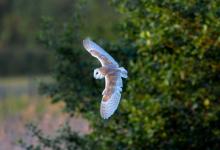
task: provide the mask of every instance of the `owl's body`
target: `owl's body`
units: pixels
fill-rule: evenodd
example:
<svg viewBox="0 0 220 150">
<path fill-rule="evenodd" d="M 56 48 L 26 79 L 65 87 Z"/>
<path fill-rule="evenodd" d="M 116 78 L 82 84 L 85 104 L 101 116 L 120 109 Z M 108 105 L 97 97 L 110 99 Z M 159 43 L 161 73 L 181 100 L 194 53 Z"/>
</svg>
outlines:
<svg viewBox="0 0 220 150">
<path fill-rule="evenodd" d="M 88 39 L 87 39 L 83 41 L 83 44 L 85 48 L 91 55 L 95 57 L 101 62 L 102 65 L 103 66 L 94 70 L 94 78 L 96 79 L 100 79 L 105 78 L 105 88 L 103 92 L 102 93 L 103 97 L 101 103 L 100 113 L 102 117 L 102 118 L 106 119 L 110 117 L 115 111 L 117 108 L 121 98 L 121 93 L 123 85 L 122 82 L 122 78 L 127 78 L 127 72 L 123 67 L 119 67 L 118 63 L 104 50 L 95 43 Z"/>
</svg>

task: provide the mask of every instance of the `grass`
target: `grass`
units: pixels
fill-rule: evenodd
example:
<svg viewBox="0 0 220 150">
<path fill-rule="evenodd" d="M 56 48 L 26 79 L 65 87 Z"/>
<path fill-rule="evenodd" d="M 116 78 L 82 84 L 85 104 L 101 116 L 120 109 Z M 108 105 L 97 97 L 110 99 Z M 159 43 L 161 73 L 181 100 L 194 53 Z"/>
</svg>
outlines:
<svg viewBox="0 0 220 150">
<path fill-rule="evenodd" d="M 51 77 L 46 75 L 42 76 L 44 75 L 40 76 L 24 76 L 10 77 L 6 77 L 0 78 L 0 85 L 10 85 L 14 86 L 19 85 L 26 85 L 31 81 L 37 82 L 42 81 L 52 81 Z"/>
<path fill-rule="evenodd" d="M 27 77 L 2 77 L 4 78 L 0 78 L 0 84 L 3 85 L 17 85 L 20 84 L 18 85 L 22 84 L 23 84 L 23 85 L 28 83 Z"/>
<path fill-rule="evenodd" d="M 0 102 L 0 122 L 1 122 L 8 119 L 7 118 L 20 116 L 22 114 L 26 114 L 24 115 L 28 118 L 31 118 L 31 116 L 41 117 L 45 112 L 49 111 L 53 112 L 57 112 L 58 114 L 62 113 L 62 112 L 64 105 L 63 103 L 53 104 L 51 104 L 51 100 L 48 98 L 40 96 L 36 97 L 22 96 L 20 97 L 8 97 Z"/>
<path fill-rule="evenodd" d="M 1 78 L 0 81 L 0 149 L 17 149 L 19 146 L 15 144 L 18 139 L 23 139 L 28 141 L 32 141 L 32 137 L 27 135 L 26 132 L 25 124 L 32 122 L 36 123 L 39 128 L 41 128 L 44 133 L 49 134 L 53 133 L 67 120 L 69 120 L 69 116 L 62 111 L 64 107 L 64 103 L 60 103 L 52 104 L 50 99 L 42 96 L 39 96 L 37 92 L 37 86 L 40 81 L 52 82 L 52 79 L 46 76 L 42 76 L 40 77 L 34 77 L 30 78 L 26 77 L 19 77 Z M 87 121 L 80 117 L 78 118 L 73 118 L 70 120 L 72 128 L 75 131 L 85 133 L 89 133 L 90 129 Z"/>
<path fill-rule="evenodd" d="M 22 112 L 22 110 L 28 106 L 29 102 L 29 101 L 28 97 L 22 96 L 24 97 L 8 97 L 5 99 L 1 101 L 0 102 L 0 119 L 1 121 L 9 117 L 10 116 L 15 115 L 21 112 Z"/>
<path fill-rule="evenodd" d="M 37 111 L 41 112 L 44 110 L 45 102 L 45 98 L 40 97 L 38 94 L 38 83 L 41 81 L 51 81 L 51 78 L 47 76 L 38 76 L 36 77 L 14 77 L 0 78 L 0 94 L 3 92 L 3 95 L 0 95 L 0 117 L 0 121 L 6 119 L 7 117 L 15 115 L 23 111 L 31 103 L 33 103 L 33 101 L 37 101 L 36 104 L 38 107 Z M 39 104 L 41 106 L 38 106 L 38 102 Z"/>
</svg>

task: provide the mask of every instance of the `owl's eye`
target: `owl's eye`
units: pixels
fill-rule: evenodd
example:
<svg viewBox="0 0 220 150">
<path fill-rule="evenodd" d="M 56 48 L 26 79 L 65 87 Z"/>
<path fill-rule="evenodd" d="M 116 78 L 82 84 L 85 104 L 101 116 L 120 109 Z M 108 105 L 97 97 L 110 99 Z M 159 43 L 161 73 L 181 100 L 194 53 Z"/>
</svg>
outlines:
<svg viewBox="0 0 220 150">
<path fill-rule="evenodd" d="M 96 72 L 96 75 L 98 75 L 98 72 Z"/>
</svg>

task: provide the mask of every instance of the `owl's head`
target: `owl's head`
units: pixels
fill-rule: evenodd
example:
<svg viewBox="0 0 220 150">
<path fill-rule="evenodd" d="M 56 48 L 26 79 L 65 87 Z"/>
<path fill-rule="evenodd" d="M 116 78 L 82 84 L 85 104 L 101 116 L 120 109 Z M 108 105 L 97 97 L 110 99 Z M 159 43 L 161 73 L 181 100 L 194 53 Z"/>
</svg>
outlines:
<svg viewBox="0 0 220 150">
<path fill-rule="evenodd" d="M 99 69 L 95 69 L 94 72 L 94 78 L 96 79 L 100 79 L 104 78 L 104 74 L 103 76 Z"/>
</svg>

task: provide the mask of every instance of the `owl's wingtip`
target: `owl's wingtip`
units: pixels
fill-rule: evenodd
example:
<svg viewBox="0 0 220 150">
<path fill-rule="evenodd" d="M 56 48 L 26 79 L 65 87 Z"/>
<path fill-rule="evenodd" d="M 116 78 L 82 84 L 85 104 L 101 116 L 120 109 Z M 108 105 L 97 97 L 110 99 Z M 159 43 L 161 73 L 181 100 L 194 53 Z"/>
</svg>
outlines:
<svg viewBox="0 0 220 150">
<path fill-rule="evenodd" d="M 110 115 L 105 115 L 101 114 L 101 118 L 102 118 L 106 120 L 110 118 L 112 116 Z"/>
<path fill-rule="evenodd" d="M 89 37 L 85 38 L 83 41 L 83 45 L 86 50 L 90 52 L 90 49 L 91 41 Z"/>
<path fill-rule="evenodd" d="M 91 38 L 89 37 L 85 37 L 87 38 L 83 39 L 83 43 L 89 41 L 91 41 Z"/>
</svg>

